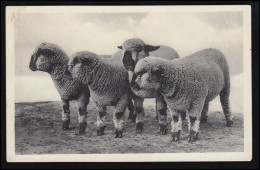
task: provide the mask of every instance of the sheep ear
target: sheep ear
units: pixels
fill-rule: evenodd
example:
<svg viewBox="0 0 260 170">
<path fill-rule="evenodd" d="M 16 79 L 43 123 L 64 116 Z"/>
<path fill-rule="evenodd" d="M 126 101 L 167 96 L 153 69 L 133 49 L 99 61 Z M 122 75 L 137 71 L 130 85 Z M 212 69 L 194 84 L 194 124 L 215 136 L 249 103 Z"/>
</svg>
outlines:
<svg viewBox="0 0 260 170">
<path fill-rule="evenodd" d="M 160 48 L 160 46 L 157 46 L 145 45 L 145 51 L 150 52 L 154 51 Z"/>
<path fill-rule="evenodd" d="M 117 48 L 122 49 L 123 49 L 122 46 L 117 46 Z"/>
<path fill-rule="evenodd" d="M 168 77 L 168 76 L 164 74 L 163 68 L 160 66 L 153 68 L 152 73 L 154 75 L 159 78 L 160 77 Z"/>
</svg>

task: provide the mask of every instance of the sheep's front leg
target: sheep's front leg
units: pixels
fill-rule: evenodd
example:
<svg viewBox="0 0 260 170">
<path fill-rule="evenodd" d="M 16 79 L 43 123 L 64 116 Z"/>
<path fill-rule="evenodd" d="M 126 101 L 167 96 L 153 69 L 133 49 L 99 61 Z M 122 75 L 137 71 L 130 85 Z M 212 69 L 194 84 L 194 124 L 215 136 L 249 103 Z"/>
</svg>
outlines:
<svg viewBox="0 0 260 170">
<path fill-rule="evenodd" d="M 162 97 L 161 95 L 156 98 L 156 119 L 158 120 L 159 124 L 160 133 L 163 135 L 165 135 L 167 132 L 167 105 L 163 98 L 163 95 Z"/>
<path fill-rule="evenodd" d="M 121 138 L 123 133 L 124 125 L 124 115 L 126 108 L 129 103 L 128 96 L 125 96 L 121 98 L 118 102 L 115 108 L 113 118 L 115 129 L 115 138 Z"/>
<path fill-rule="evenodd" d="M 171 132 L 172 138 L 174 142 L 179 141 L 182 129 L 182 118 L 181 114 L 182 114 L 180 111 L 176 110 L 171 110 L 172 121 L 171 122 L 171 128 L 172 126 Z"/>
<path fill-rule="evenodd" d="M 87 125 L 86 118 L 87 120 L 87 106 L 89 102 L 89 98 L 88 98 L 84 96 L 80 98 L 79 98 L 77 102 L 78 108 L 78 121 L 79 125 L 78 134 L 80 134 L 84 133 Z"/>
<path fill-rule="evenodd" d="M 98 113 L 97 120 L 97 134 L 98 136 L 102 136 L 104 133 L 106 126 L 105 124 L 106 120 L 106 114 L 107 116 L 106 107 L 104 106 L 97 106 Z"/>
<path fill-rule="evenodd" d="M 144 115 L 143 103 L 144 99 L 137 97 L 134 98 L 134 103 L 136 115 L 136 133 L 141 133 L 143 129 L 143 125 L 144 117 L 145 113 Z"/>
<path fill-rule="evenodd" d="M 62 129 L 65 130 L 69 130 L 70 118 L 69 102 L 69 100 L 64 99 L 60 99 L 62 100 L 62 117 L 63 125 Z"/>
<path fill-rule="evenodd" d="M 200 122 L 202 109 L 203 109 L 203 104 L 205 103 L 201 102 L 196 102 L 198 103 L 193 103 L 188 111 L 188 123 L 189 135 L 188 140 L 189 142 L 193 142 L 197 140 L 199 131 Z"/>
</svg>

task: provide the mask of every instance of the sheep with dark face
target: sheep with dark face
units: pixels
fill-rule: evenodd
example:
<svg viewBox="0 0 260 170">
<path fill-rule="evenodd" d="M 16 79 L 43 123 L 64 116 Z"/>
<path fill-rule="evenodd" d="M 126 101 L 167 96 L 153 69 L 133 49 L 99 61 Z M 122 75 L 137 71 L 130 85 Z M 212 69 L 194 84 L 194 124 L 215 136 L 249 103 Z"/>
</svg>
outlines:
<svg viewBox="0 0 260 170">
<path fill-rule="evenodd" d="M 124 119 L 123 121 L 125 111 L 127 106 L 132 98 L 133 94 L 132 94 L 128 80 L 128 76 L 127 72 L 124 68 L 117 65 L 105 62 L 99 57 L 96 54 L 86 51 L 75 53 L 70 59 L 68 65 L 68 69 L 71 74 L 73 78 L 88 86 L 90 90 L 91 98 L 95 104 L 98 111 L 97 122 L 97 135 L 103 135 L 105 128 L 106 110 L 106 106 L 115 106 L 113 117 L 114 124 L 116 131 L 115 130 L 116 135 L 115 137 L 121 138 L 123 133 Z M 135 102 L 136 109 L 139 107 L 136 104 L 139 102 Z"/>
<path fill-rule="evenodd" d="M 115 58 L 119 58 L 119 54 L 121 54 L 122 59 L 118 59 L 118 60 L 122 60 L 123 64 L 123 66 L 127 69 L 129 76 L 129 81 L 133 92 L 136 96 L 144 98 L 156 98 L 156 118 L 159 122 L 159 125 L 161 134 L 166 134 L 167 130 L 167 105 L 163 98 L 163 96 L 155 90 L 153 89 L 138 89 L 134 81 L 136 77 L 134 73 L 135 66 L 137 62 L 141 59 L 149 56 L 150 55 L 154 55 L 154 56 L 168 60 L 172 60 L 178 58 L 179 58 L 178 53 L 173 49 L 169 47 L 165 46 L 155 46 L 149 45 L 144 43 L 141 39 L 134 38 L 132 39 L 128 39 L 128 40 L 124 42 L 122 46 L 118 46 L 118 48 L 123 50 L 114 54 L 111 58 L 115 60 Z M 139 122 L 139 127 L 142 127 L 143 122 Z M 142 115 L 145 114 L 141 112 L 140 114 Z M 184 115 L 185 118 L 185 112 L 183 115 Z"/>
<path fill-rule="evenodd" d="M 213 49 L 204 49 L 189 56 L 179 59 L 174 60 L 170 62 L 166 60 L 154 57 L 148 57 L 143 59 L 138 62 L 135 68 L 135 73 L 137 77 L 135 81 L 141 89 L 153 89 L 159 91 L 164 98 L 171 110 L 172 114 L 172 131 L 171 129 L 173 140 L 175 141 L 179 140 L 182 127 L 182 122 L 180 116 L 180 111 L 188 111 L 189 131 L 189 141 L 195 141 L 198 136 L 201 115 L 207 113 L 209 102 L 211 101 L 218 95 L 220 95 L 220 99 L 225 116 L 227 127 L 232 126 L 233 123 L 229 105 L 230 84 L 230 80 L 228 64 L 224 55 L 219 50 Z"/>
<path fill-rule="evenodd" d="M 68 130 L 70 122 L 70 116 L 69 101 L 76 100 L 78 108 L 78 116 L 79 128 L 78 133 L 82 133 L 85 131 L 86 123 L 87 110 L 87 106 L 89 102 L 90 93 L 87 85 L 84 85 L 78 81 L 72 78 L 71 76 L 64 74 L 68 64 L 69 58 L 63 50 L 58 46 L 54 44 L 50 43 L 41 43 L 36 49 L 34 53 L 32 54 L 30 63 L 29 68 L 33 71 L 37 70 L 49 73 L 52 78 L 54 83 L 57 90 L 60 95 L 62 103 L 62 112 L 63 130 Z"/>
</svg>

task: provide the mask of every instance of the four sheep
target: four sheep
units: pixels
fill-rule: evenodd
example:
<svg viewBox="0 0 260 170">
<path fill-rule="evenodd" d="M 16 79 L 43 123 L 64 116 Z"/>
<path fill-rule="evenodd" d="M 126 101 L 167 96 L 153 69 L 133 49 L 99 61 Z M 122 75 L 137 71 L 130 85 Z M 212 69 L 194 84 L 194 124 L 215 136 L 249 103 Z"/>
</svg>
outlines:
<svg viewBox="0 0 260 170">
<path fill-rule="evenodd" d="M 159 91 L 164 98 L 172 113 L 171 131 L 173 140 L 178 141 L 180 137 L 180 133 L 182 129 L 182 122 L 180 112 L 183 111 L 188 111 L 189 141 L 196 141 L 198 135 L 201 116 L 202 115 L 207 113 L 209 102 L 213 100 L 218 95 L 220 95 L 220 99 L 226 120 L 226 124 L 229 128 L 233 123 L 229 105 L 230 83 L 229 68 L 225 57 L 219 50 L 213 49 L 204 49 L 189 56 L 179 59 L 174 60 L 170 62 L 161 58 L 153 57 L 148 57 L 140 60 L 137 64 L 135 68 L 136 79 L 134 80 L 141 89 L 153 89 Z"/>
<path fill-rule="evenodd" d="M 37 70 L 49 73 L 52 78 L 56 88 L 60 95 L 62 103 L 62 112 L 63 130 L 68 130 L 70 122 L 70 116 L 69 101 L 76 100 L 78 107 L 78 116 L 79 128 L 78 133 L 82 133 L 85 131 L 86 123 L 87 110 L 87 106 L 89 102 L 90 93 L 87 85 L 85 85 L 74 79 L 71 76 L 64 74 L 68 64 L 69 58 L 63 50 L 58 46 L 54 44 L 50 43 L 41 43 L 36 49 L 34 53 L 32 54 L 29 67 L 33 71 Z"/>
<path fill-rule="evenodd" d="M 106 110 L 106 106 L 115 106 L 113 118 L 115 129 L 116 138 L 121 138 L 122 136 L 124 124 L 124 113 L 128 105 L 133 97 L 135 100 L 135 107 L 138 111 L 138 107 L 136 104 L 138 103 L 138 99 L 134 97 L 131 91 L 128 79 L 127 71 L 121 66 L 116 65 L 106 62 L 93 53 L 85 51 L 75 53 L 70 59 L 68 65 L 68 69 L 71 74 L 73 78 L 88 86 L 90 90 L 91 97 L 96 106 L 98 111 L 97 122 L 97 135 L 103 135 L 105 130 Z"/>
<path fill-rule="evenodd" d="M 112 58 L 115 60 L 122 61 L 125 68 L 128 72 L 129 76 L 129 80 L 131 87 L 132 90 L 135 95 L 142 98 L 156 98 L 156 117 L 159 122 L 159 125 L 161 134 L 166 134 L 167 130 L 167 105 L 163 98 L 163 96 L 155 90 L 153 89 L 140 89 L 136 88 L 136 87 L 133 80 L 134 80 L 136 75 L 134 73 L 135 66 L 137 62 L 141 59 L 146 57 L 150 55 L 154 55 L 160 58 L 162 58 L 168 60 L 172 60 L 178 58 L 179 58 L 178 53 L 173 49 L 169 47 L 165 46 L 154 46 L 146 44 L 141 39 L 133 38 L 134 39 L 129 39 L 124 42 L 122 46 L 118 46 L 118 48 L 122 50 L 113 55 Z M 143 126 L 143 122 L 138 122 L 137 127 L 140 127 L 139 131 L 141 131 Z M 144 109 L 140 110 L 136 110 L 137 114 L 144 115 L 143 110 Z M 120 53 L 122 57 L 117 57 L 119 56 Z"/>
<path fill-rule="evenodd" d="M 76 100 L 78 107 L 78 116 L 79 128 L 78 133 L 83 133 L 86 127 L 87 107 L 90 96 L 95 104 L 98 111 L 97 122 L 97 135 L 103 135 L 105 130 L 106 106 L 115 106 L 113 117 L 116 138 L 121 138 L 124 126 L 124 113 L 127 107 L 130 112 L 130 116 L 134 118 L 136 122 L 136 131 L 141 132 L 143 128 L 144 111 L 143 104 L 143 98 L 156 98 L 156 112 L 160 127 L 161 134 L 166 134 L 167 130 L 167 106 L 170 108 L 172 115 L 171 129 L 173 141 L 179 141 L 182 128 L 182 114 L 188 112 L 187 116 L 189 129 L 189 141 L 197 141 L 200 122 L 206 121 L 209 103 L 212 100 L 218 95 L 220 95 L 220 99 L 225 116 L 227 126 L 232 126 L 233 122 L 229 106 L 230 81 L 228 64 L 223 54 L 219 51 L 215 49 L 205 49 L 186 57 L 180 59 L 177 53 L 172 49 L 161 46 L 153 46 L 145 44 L 141 39 L 129 39 L 122 44 L 124 45 L 117 47 L 123 50 L 113 55 L 109 62 L 93 53 L 85 51 L 75 53 L 70 59 L 61 48 L 54 44 L 48 43 L 43 43 L 38 46 L 32 56 L 29 67 L 33 71 L 37 70 L 46 72 L 50 74 L 61 97 L 62 105 L 62 110 L 63 130 L 69 130 L 70 118 L 69 101 Z M 157 57 L 148 54 L 154 50 Z M 113 60 L 118 64 L 110 64 Z M 163 47 L 160 52 L 156 51 Z M 120 58 L 122 58 L 120 67 Z"/>
</svg>

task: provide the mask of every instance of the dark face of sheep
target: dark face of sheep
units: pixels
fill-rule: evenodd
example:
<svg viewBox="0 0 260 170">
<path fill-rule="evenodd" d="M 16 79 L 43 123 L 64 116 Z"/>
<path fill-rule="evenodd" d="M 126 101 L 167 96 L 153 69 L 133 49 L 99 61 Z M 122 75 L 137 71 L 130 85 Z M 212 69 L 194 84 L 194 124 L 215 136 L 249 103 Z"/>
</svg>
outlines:
<svg viewBox="0 0 260 170">
<path fill-rule="evenodd" d="M 89 52 L 77 52 L 79 53 L 75 53 L 70 59 L 68 63 L 68 70 L 72 76 L 73 78 L 77 79 L 83 83 L 87 85 L 90 79 L 90 73 L 95 65 L 97 64 L 98 60 L 96 54 Z"/>
<path fill-rule="evenodd" d="M 29 63 L 29 68 L 33 71 L 39 70 L 42 71 L 48 72 L 52 69 L 55 59 L 55 58 L 60 51 L 60 50 L 56 45 L 49 43 L 42 43 L 37 47 L 31 57 L 30 64 Z"/>
<path fill-rule="evenodd" d="M 149 52 L 154 51 L 160 48 L 160 46 L 153 46 L 145 44 L 142 40 L 138 39 L 130 39 L 126 41 L 125 41 L 122 46 L 118 46 L 118 48 L 123 50 L 123 54 L 122 61 L 124 66 L 128 71 L 129 77 L 129 81 L 132 86 L 134 82 L 136 77 L 134 74 L 134 71 L 136 63 L 141 59 L 146 57 L 149 56 Z"/>
</svg>

